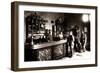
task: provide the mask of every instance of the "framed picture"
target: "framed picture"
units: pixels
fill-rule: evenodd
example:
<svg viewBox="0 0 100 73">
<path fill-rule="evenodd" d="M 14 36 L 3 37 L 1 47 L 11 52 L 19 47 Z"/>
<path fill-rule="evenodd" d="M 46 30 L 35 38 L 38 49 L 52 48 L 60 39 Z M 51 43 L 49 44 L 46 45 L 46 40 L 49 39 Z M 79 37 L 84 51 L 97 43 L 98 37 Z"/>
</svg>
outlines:
<svg viewBox="0 0 100 73">
<path fill-rule="evenodd" d="M 13 71 L 17 71 L 36 70 L 52 69 L 67 68 L 86 67 L 98 66 L 97 65 L 97 7 L 95 6 L 88 6 L 76 5 L 56 4 L 41 3 L 23 2 L 12 2 L 11 5 L 11 68 Z"/>
</svg>

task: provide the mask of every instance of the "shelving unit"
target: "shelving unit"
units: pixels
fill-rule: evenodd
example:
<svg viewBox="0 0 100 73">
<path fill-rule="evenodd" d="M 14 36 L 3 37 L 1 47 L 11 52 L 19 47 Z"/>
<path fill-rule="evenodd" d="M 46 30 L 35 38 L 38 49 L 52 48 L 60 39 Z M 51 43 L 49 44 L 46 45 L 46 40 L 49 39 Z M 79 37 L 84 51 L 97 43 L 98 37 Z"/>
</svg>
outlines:
<svg viewBox="0 0 100 73">
<path fill-rule="evenodd" d="M 27 38 L 28 40 L 29 38 L 31 41 L 33 36 L 33 39 L 38 39 L 44 36 L 46 28 L 45 30 L 45 23 L 48 21 L 44 19 L 35 12 L 33 13 L 32 13 L 25 18 L 26 23 L 25 21 L 26 24 L 26 40 Z M 26 43 L 30 43 L 32 43 L 28 41 L 28 42 L 27 41 L 27 40 L 26 41 Z M 37 37 L 38 37 L 39 38 L 37 38 Z M 35 42 L 35 41 L 34 40 L 34 42 Z"/>
</svg>

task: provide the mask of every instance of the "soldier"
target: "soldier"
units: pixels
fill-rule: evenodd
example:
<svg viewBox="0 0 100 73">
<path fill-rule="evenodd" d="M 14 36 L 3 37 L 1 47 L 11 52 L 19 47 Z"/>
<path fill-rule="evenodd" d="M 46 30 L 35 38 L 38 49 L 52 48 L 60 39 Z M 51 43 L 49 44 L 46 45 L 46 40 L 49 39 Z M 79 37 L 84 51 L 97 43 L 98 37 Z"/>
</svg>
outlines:
<svg viewBox="0 0 100 73">
<path fill-rule="evenodd" d="M 73 53 L 74 43 L 74 37 L 72 31 L 71 32 L 70 30 L 69 35 L 67 38 L 67 55 L 68 57 L 72 57 Z"/>
<path fill-rule="evenodd" d="M 74 39 L 75 37 L 74 44 L 74 51 L 79 52 L 80 52 L 80 46 L 79 33 L 79 28 L 76 24 L 73 29 L 72 28 Z"/>
<path fill-rule="evenodd" d="M 87 37 L 86 33 L 82 30 L 81 36 L 80 40 L 83 52 L 85 52 L 86 49 Z"/>
</svg>

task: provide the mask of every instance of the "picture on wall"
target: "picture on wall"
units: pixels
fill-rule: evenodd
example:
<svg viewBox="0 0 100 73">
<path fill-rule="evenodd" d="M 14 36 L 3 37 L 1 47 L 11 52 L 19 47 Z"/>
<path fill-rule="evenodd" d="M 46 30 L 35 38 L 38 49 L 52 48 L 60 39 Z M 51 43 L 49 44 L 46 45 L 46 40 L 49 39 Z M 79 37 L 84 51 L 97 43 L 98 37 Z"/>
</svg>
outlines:
<svg viewBox="0 0 100 73">
<path fill-rule="evenodd" d="M 12 25 L 11 29 L 12 39 L 12 56 L 12 63 L 11 61 L 12 70 L 16 71 L 35 70 L 63 68 L 84 67 L 97 66 L 97 7 L 95 6 L 82 6 L 72 5 L 54 4 L 40 3 L 22 2 L 13 2 L 12 5 Z"/>
</svg>

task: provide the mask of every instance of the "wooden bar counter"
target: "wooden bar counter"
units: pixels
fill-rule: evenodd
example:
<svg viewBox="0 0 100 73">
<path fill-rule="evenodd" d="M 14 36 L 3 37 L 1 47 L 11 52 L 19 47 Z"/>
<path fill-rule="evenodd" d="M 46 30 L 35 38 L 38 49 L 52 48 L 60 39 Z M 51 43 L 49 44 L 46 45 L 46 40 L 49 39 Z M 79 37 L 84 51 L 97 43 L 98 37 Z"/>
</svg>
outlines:
<svg viewBox="0 0 100 73">
<path fill-rule="evenodd" d="M 62 40 L 58 41 L 53 41 L 45 43 L 44 43 L 33 45 L 32 49 L 30 49 L 30 53 L 28 55 L 27 59 L 26 60 L 26 61 L 30 61 L 28 58 L 30 58 L 32 62 L 33 61 L 44 61 L 55 60 L 60 59 L 64 57 L 66 53 L 66 44 L 67 40 Z M 29 51 L 28 48 L 27 50 Z M 26 50 L 26 52 L 27 52 L 27 51 Z M 26 55 L 27 57 L 27 54 Z M 30 56 L 31 57 L 29 57 L 29 56 Z"/>
<path fill-rule="evenodd" d="M 34 45 L 33 48 L 34 52 L 34 56 L 35 58 L 34 59 L 39 61 L 52 60 L 56 60 L 64 57 L 66 52 L 66 48 L 65 45 L 67 44 L 64 44 L 68 41 L 66 40 L 62 40 L 58 41 L 54 41 L 41 44 Z"/>
</svg>

